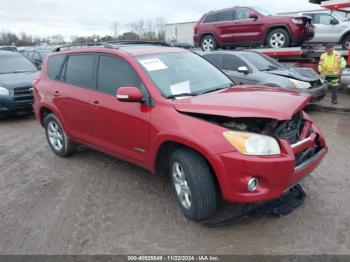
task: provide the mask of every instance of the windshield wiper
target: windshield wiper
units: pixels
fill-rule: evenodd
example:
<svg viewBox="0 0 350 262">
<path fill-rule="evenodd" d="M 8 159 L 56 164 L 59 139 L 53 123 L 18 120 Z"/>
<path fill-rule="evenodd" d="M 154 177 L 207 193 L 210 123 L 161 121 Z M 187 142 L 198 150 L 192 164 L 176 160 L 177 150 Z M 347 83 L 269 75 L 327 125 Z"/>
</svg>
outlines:
<svg viewBox="0 0 350 262">
<path fill-rule="evenodd" d="M 234 86 L 234 84 L 230 84 L 229 86 L 217 88 L 208 90 L 198 93 L 196 93 L 196 95 L 200 95 L 209 93 L 225 89 L 229 88 Z"/>
<path fill-rule="evenodd" d="M 181 94 L 176 94 L 167 96 L 166 98 L 169 99 L 173 99 L 179 97 L 194 96 L 194 94 L 190 93 L 179 93 Z"/>
</svg>

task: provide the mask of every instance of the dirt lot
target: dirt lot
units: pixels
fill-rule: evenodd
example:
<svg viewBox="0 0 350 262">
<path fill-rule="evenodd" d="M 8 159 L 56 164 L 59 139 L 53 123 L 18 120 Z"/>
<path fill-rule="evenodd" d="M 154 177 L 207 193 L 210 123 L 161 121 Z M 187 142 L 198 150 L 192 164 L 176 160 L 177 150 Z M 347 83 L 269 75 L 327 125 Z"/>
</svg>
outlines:
<svg viewBox="0 0 350 262">
<path fill-rule="evenodd" d="M 50 150 L 46 142 L 43 130 L 33 118 L 21 117 L 0 120 L 0 254 L 7 254 L 185 254 L 350 254 L 350 160 L 350 115 L 313 112 L 312 116 L 325 133 L 330 147 L 330 153 L 318 169 L 303 182 L 307 195 L 306 204 L 285 218 L 267 218 L 253 219 L 237 225 L 219 229 L 209 229 L 201 224 L 188 221 L 183 217 L 176 205 L 167 179 L 156 177 L 141 169 L 92 150 L 87 150 L 67 159 L 58 158 Z"/>
</svg>

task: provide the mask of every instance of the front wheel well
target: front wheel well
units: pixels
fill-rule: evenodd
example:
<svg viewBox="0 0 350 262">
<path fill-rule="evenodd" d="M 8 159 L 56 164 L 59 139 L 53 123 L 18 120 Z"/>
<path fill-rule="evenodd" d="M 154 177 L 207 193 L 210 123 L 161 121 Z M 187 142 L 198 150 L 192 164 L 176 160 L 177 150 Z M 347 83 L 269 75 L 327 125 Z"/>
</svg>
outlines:
<svg viewBox="0 0 350 262">
<path fill-rule="evenodd" d="M 213 33 L 210 33 L 206 32 L 208 33 L 203 33 L 200 37 L 200 42 L 201 44 L 202 40 L 204 37 L 209 35 L 214 37 L 216 42 L 217 42 L 217 38 L 216 37 Z"/>
<path fill-rule="evenodd" d="M 350 36 L 350 31 L 348 31 L 344 33 L 340 39 L 340 43 L 343 43 L 344 39 L 349 36 Z"/>
<path fill-rule="evenodd" d="M 195 152 L 203 157 L 207 164 L 210 169 L 215 185 L 220 196 L 222 196 L 221 188 L 214 170 L 207 158 L 197 150 L 186 145 L 176 142 L 171 141 L 167 141 L 162 144 L 159 148 L 156 157 L 156 174 L 160 175 L 161 176 L 165 176 L 169 175 L 170 170 L 169 169 L 169 163 L 171 154 L 177 149 L 182 148 L 187 148 Z"/>
<path fill-rule="evenodd" d="M 277 29 L 281 29 L 285 30 L 288 34 L 291 39 L 291 34 L 287 26 L 285 25 L 275 25 L 277 26 L 272 26 L 269 28 L 268 29 L 265 34 L 264 37 L 264 44 L 267 44 L 267 39 L 269 35 L 273 30 Z"/>
</svg>

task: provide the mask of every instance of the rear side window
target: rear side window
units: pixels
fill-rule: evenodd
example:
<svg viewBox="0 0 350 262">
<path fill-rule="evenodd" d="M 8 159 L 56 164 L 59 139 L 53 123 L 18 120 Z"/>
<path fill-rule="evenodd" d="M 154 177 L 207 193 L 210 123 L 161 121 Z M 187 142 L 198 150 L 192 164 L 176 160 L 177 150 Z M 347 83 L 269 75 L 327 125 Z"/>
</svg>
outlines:
<svg viewBox="0 0 350 262">
<path fill-rule="evenodd" d="M 222 55 L 220 54 L 207 54 L 209 55 L 205 55 L 204 58 L 208 61 L 213 64 L 217 67 L 221 69 L 222 67 Z"/>
<path fill-rule="evenodd" d="M 67 83 L 81 87 L 92 88 L 94 87 L 93 81 L 94 79 L 94 69 L 96 58 L 96 54 L 83 54 L 79 55 L 72 55 L 68 57 L 68 59 L 65 70 L 65 74 L 63 80 Z"/>
<path fill-rule="evenodd" d="M 65 55 L 57 55 L 49 57 L 48 62 L 48 77 L 53 80 L 59 80 L 61 68 L 65 58 Z"/>
<path fill-rule="evenodd" d="M 242 59 L 241 59 L 234 55 L 224 55 L 224 69 L 227 70 L 234 71 L 238 71 L 238 68 L 242 66 L 247 66 Z"/>
<path fill-rule="evenodd" d="M 205 19 L 203 23 L 208 23 L 217 22 L 217 18 L 218 14 L 216 13 L 212 14 L 209 14 Z"/>
<path fill-rule="evenodd" d="M 218 21 L 230 21 L 234 20 L 235 16 L 234 14 L 235 14 L 234 10 L 227 10 L 229 11 L 225 11 L 218 13 Z"/>
<path fill-rule="evenodd" d="M 131 86 L 141 88 L 141 81 L 140 79 L 132 67 L 127 62 L 122 59 L 115 57 L 105 55 L 101 55 L 99 61 L 98 73 L 97 80 L 97 90 L 104 93 L 109 94 L 114 96 L 116 94 L 116 90 L 121 87 L 126 86 Z"/>
</svg>

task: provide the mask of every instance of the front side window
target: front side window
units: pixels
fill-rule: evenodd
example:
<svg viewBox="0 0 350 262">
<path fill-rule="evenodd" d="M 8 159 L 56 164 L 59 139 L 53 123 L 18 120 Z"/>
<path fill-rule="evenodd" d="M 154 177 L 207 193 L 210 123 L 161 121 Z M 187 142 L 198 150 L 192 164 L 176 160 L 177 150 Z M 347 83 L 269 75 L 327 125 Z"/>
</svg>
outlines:
<svg viewBox="0 0 350 262">
<path fill-rule="evenodd" d="M 139 63 L 152 80 L 163 96 L 170 98 L 181 94 L 196 95 L 212 90 L 225 88 L 233 85 L 233 82 L 223 73 L 210 63 L 200 56 L 190 52 L 182 52 L 178 53 L 166 53 L 138 56 L 137 59 Z"/>
<path fill-rule="evenodd" d="M 246 66 L 248 69 L 248 67 L 244 61 L 238 57 L 234 55 L 224 55 L 224 70 L 237 71 L 239 67 Z"/>
<path fill-rule="evenodd" d="M 17 53 L 11 53 L 7 54 L 4 54 L 0 55 L 0 74 L 12 73 L 29 72 L 33 72 L 38 70 L 35 67 L 28 59 L 21 55 Z"/>
<path fill-rule="evenodd" d="M 314 23 L 316 24 L 331 25 L 331 21 L 335 19 L 330 15 L 328 14 L 316 14 L 315 16 Z"/>
<path fill-rule="evenodd" d="M 67 63 L 65 68 L 65 72 L 63 80 L 67 83 L 77 86 L 81 87 L 90 88 L 94 87 L 93 81 L 94 77 L 94 68 L 95 64 L 96 56 L 95 54 L 81 54 L 77 55 L 72 55 L 68 57 Z"/>
<path fill-rule="evenodd" d="M 236 20 L 242 20 L 249 19 L 250 17 L 251 12 L 249 10 L 241 8 L 238 8 L 236 11 Z"/>
<path fill-rule="evenodd" d="M 134 87 L 141 88 L 141 81 L 137 74 L 131 66 L 127 62 L 122 59 L 106 55 L 101 55 L 99 60 L 99 64 L 97 78 L 97 90 L 101 92 L 115 96 L 117 88 L 129 86 Z"/>
</svg>

